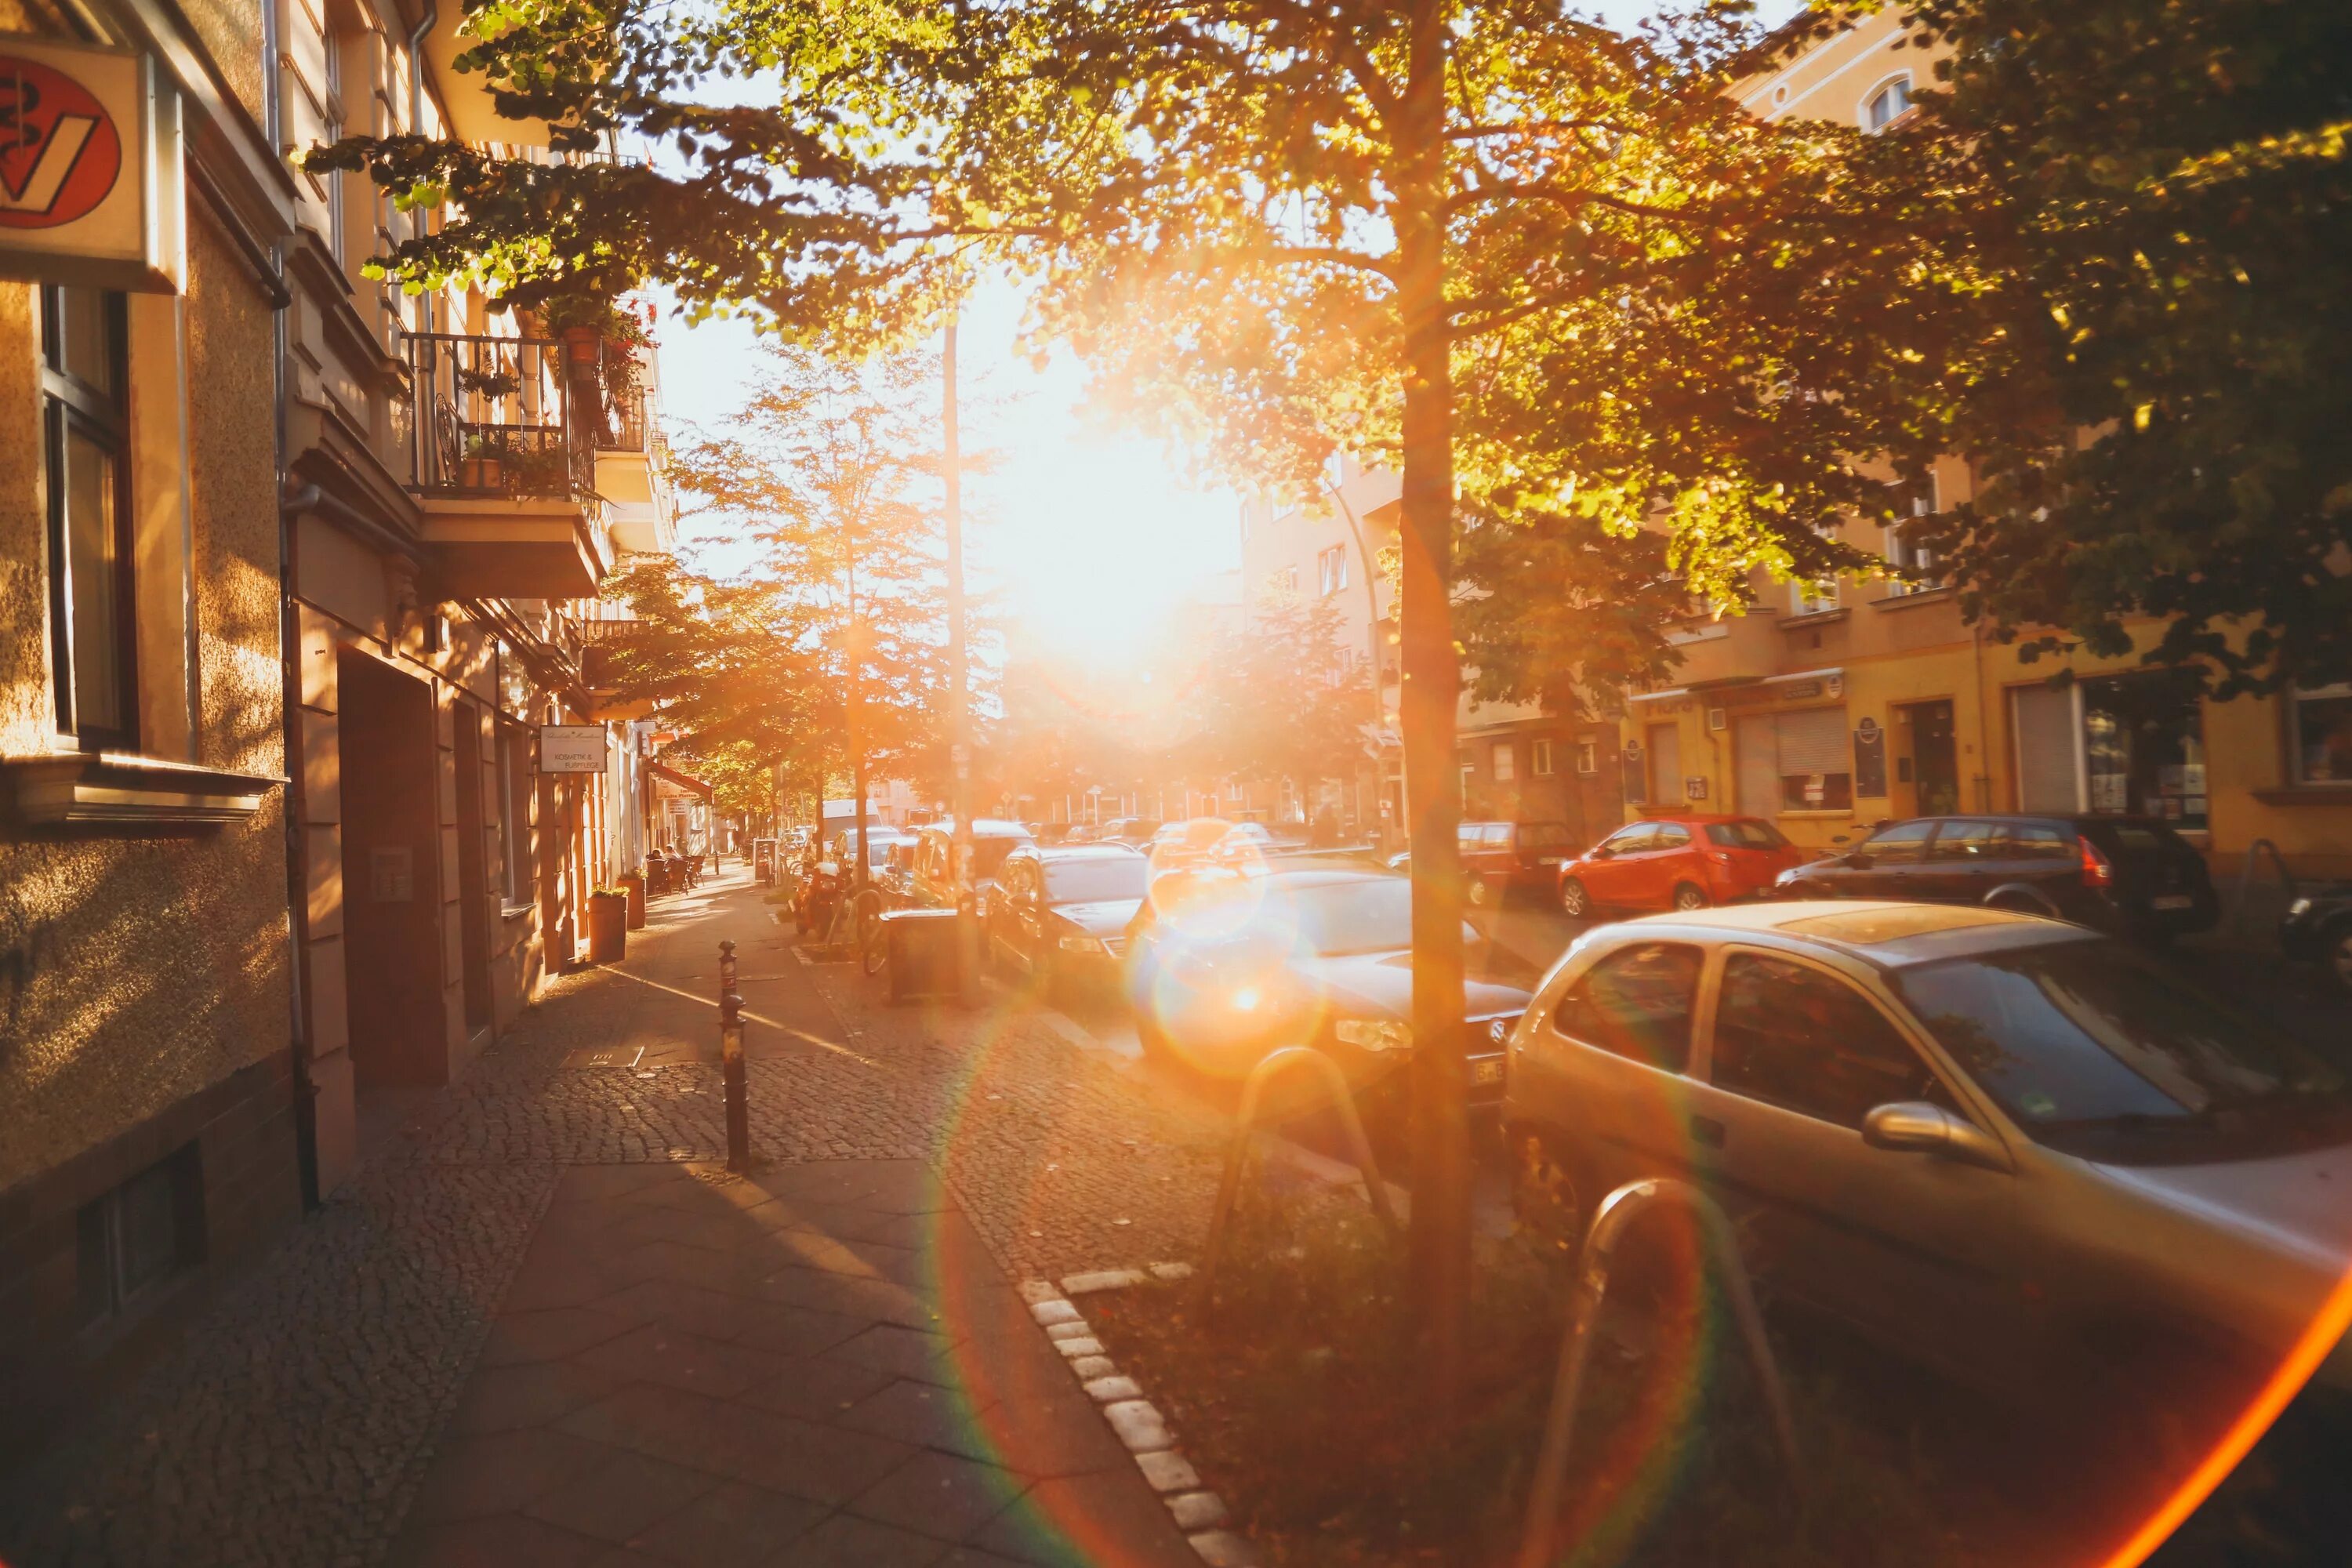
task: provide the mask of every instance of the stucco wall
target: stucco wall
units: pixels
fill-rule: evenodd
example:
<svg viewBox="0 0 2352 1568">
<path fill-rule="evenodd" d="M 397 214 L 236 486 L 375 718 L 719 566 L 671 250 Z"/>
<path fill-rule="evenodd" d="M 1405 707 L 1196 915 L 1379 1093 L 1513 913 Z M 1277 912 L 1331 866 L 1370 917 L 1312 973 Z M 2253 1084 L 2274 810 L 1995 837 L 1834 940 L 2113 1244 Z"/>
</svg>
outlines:
<svg viewBox="0 0 2352 1568">
<path fill-rule="evenodd" d="M 254 818 L 223 827 L 174 833 L 0 828 L 0 1193 L 287 1048 L 289 1043 L 282 794 L 273 789 Z M 203 761 L 248 773 L 282 773 L 270 399 L 271 314 L 208 222 L 191 222 L 187 329 Z M 41 491 L 33 290 L 9 283 L 0 290 L 0 749 L 14 754 L 51 744 Z"/>
</svg>

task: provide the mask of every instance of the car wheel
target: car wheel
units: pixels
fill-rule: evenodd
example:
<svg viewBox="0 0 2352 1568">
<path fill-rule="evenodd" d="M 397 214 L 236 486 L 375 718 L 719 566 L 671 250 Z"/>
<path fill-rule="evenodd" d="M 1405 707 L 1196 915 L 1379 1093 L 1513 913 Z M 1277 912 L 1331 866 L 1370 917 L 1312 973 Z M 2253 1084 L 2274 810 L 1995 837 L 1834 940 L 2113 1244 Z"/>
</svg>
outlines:
<svg viewBox="0 0 2352 1568">
<path fill-rule="evenodd" d="M 1579 1163 L 1554 1136 L 1525 1126 L 1510 1129 L 1506 1139 L 1511 1161 L 1513 1208 L 1521 1230 L 1538 1249 L 1572 1258 L 1581 1245 L 1587 1194 Z"/>
<path fill-rule="evenodd" d="M 1589 893 L 1580 880 L 1570 877 L 1560 884 L 1559 900 L 1563 911 L 1569 918 L 1580 920 L 1589 918 L 1592 911 L 1592 905 Z"/>
<path fill-rule="evenodd" d="M 1705 890 L 1694 884 L 1683 883 L 1675 888 L 1673 898 L 1673 907 L 1677 910 L 1685 911 L 1706 908 L 1709 901 Z"/>
<path fill-rule="evenodd" d="M 2352 921 L 2340 924 L 2330 933 L 2326 950 L 2326 962 L 2333 977 L 2340 988 L 2352 993 Z"/>
</svg>

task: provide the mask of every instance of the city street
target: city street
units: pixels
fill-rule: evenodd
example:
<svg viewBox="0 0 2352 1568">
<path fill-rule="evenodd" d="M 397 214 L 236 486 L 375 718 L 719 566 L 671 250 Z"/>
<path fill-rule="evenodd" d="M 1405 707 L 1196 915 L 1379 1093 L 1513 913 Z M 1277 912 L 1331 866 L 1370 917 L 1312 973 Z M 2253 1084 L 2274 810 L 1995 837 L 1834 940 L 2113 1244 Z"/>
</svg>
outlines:
<svg viewBox="0 0 2352 1568">
<path fill-rule="evenodd" d="M 739 868 L 662 901 L 621 964 L 570 974 L 461 1084 L 373 1106 L 362 1173 L 110 1398 L 96 1428 L 52 1447 L 0 1505 L 0 1559 L 11 1563 L 935 1563 L 1197 1561 L 1013 1290 L 1015 1280 L 1191 1255 L 1205 1219 L 1221 1128 L 1213 1111 L 1158 1095 L 1110 1051 L 1081 1048 L 1032 1014 L 888 1009 L 870 1001 L 854 967 L 803 964 Z M 740 943 L 754 1141 L 764 1163 L 746 1179 L 727 1174 L 717 1048 L 716 963 L 720 939 Z"/>
</svg>

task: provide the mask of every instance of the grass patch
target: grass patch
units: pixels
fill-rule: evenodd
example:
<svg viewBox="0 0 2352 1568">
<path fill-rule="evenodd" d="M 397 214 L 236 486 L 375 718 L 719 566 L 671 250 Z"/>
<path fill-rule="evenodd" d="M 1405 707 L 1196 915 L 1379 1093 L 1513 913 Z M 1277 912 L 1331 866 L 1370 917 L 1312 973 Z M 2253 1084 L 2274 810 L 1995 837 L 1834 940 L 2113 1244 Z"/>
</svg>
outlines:
<svg viewBox="0 0 2352 1568">
<path fill-rule="evenodd" d="M 1169 1416 L 1206 1482 L 1224 1497 L 1268 1563 L 1283 1568 L 1501 1564 L 1512 1561 L 1567 1309 L 1561 1263 L 1515 1239 L 1480 1246 L 1465 1409 L 1454 1430 L 1437 1431 L 1418 1405 L 1420 1358 L 1410 1328 L 1402 1251 L 1357 1204 L 1298 1194 L 1263 1195 L 1254 1182 L 1237 1217 L 1214 1314 L 1202 1317 L 1191 1284 L 1145 1287 L 1088 1300 L 1088 1320 Z M 2018 1559 L 1965 1537 L 1956 1520 L 1985 1521 L 1985 1501 L 1935 1486 L 1912 1446 L 1864 1419 L 1841 1383 L 1794 1357 L 1782 1356 L 1811 1484 L 1801 1503 L 1790 1493 L 1764 1412 L 1725 1310 L 1664 1247 L 1610 1309 L 1614 1332 L 1594 1361 L 1572 1460 L 1559 1562 L 1769 1568 L 1948 1568 Z"/>
</svg>

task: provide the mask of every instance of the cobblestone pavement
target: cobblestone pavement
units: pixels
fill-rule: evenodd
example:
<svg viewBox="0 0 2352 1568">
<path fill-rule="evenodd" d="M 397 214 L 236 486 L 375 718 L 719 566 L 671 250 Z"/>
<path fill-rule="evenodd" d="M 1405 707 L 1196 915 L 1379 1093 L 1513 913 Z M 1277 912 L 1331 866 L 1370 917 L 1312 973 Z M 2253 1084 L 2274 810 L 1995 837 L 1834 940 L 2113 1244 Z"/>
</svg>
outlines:
<svg viewBox="0 0 2352 1568">
<path fill-rule="evenodd" d="M 971 1010 L 887 1006 L 877 984 L 846 965 L 803 965 L 740 873 L 705 892 L 661 901 L 622 966 L 562 976 L 462 1081 L 400 1108 L 352 1183 L 208 1307 L 200 1321 L 91 1426 L 17 1478 L 0 1497 L 0 1558 L 15 1568 L 41 1564 L 375 1563 L 383 1561 L 522 1256 L 566 1166 L 723 1161 L 725 1132 L 716 1046 L 717 941 L 735 939 L 747 1008 L 754 1145 L 776 1167 L 824 1161 L 912 1161 L 934 1173 L 1008 1279 L 1191 1257 L 1205 1224 L 1223 1126 L 1216 1112 L 1163 1092 L 1113 1054 L 1084 1049 L 1005 999 Z M 590 1052 L 624 1065 L 581 1066 Z"/>
</svg>

